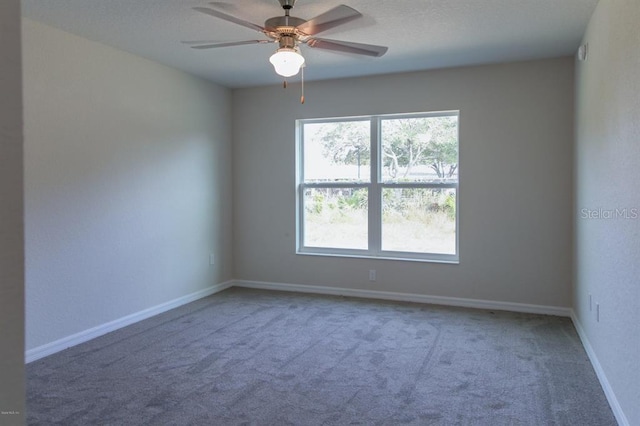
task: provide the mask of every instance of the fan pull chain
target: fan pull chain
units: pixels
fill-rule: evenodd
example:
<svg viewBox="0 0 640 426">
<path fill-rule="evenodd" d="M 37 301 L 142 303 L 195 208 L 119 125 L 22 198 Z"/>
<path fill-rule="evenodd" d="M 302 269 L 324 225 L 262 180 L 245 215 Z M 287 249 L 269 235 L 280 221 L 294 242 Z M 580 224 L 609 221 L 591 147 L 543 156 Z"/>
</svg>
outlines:
<svg viewBox="0 0 640 426">
<path fill-rule="evenodd" d="M 287 87 L 287 83 L 286 78 L 283 82 L 283 88 L 286 89 Z"/>
<path fill-rule="evenodd" d="M 300 99 L 301 104 L 304 104 L 305 102 L 304 89 L 304 66 L 302 66 L 301 71 L 301 101 Z"/>
</svg>

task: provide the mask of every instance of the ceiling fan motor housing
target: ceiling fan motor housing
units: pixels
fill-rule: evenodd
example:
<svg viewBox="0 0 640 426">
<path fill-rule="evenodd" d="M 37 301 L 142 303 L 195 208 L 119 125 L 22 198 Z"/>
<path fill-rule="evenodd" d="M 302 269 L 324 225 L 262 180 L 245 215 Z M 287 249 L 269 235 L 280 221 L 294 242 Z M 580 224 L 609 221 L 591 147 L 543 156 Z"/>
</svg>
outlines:
<svg viewBox="0 0 640 426">
<path fill-rule="evenodd" d="M 280 49 L 285 48 L 290 49 L 294 49 L 297 47 L 296 38 L 290 35 L 284 35 L 280 37 L 278 41 Z"/>
</svg>

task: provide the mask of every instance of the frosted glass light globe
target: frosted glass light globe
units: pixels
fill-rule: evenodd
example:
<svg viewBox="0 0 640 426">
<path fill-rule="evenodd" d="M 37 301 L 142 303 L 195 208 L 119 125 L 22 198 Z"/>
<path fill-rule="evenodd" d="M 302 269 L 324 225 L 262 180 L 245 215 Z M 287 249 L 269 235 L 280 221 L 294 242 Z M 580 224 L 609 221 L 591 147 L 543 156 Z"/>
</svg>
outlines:
<svg viewBox="0 0 640 426">
<path fill-rule="evenodd" d="M 287 48 L 282 48 L 270 57 L 269 61 L 274 67 L 276 73 L 284 77 L 290 77 L 296 75 L 305 61 L 304 57 L 298 53 L 295 49 Z"/>
</svg>

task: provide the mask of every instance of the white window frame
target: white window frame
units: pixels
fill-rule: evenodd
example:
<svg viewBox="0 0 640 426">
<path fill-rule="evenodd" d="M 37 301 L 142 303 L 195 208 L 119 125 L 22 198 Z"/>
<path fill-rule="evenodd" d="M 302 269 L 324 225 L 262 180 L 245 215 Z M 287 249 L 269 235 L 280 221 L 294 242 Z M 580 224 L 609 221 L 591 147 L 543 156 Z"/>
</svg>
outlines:
<svg viewBox="0 0 640 426">
<path fill-rule="evenodd" d="M 377 160 L 382 149 L 381 122 L 386 119 L 396 119 L 458 116 L 458 165 L 460 160 L 459 150 L 460 142 L 460 110 L 379 115 L 296 120 L 296 226 L 297 254 L 310 255 L 369 258 L 446 263 L 459 263 L 459 202 L 460 198 L 459 179 L 454 183 L 420 182 L 386 183 L 381 181 L 382 171 L 382 162 Z M 382 250 L 382 193 L 384 188 L 410 188 L 439 189 L 456 188 L 455 244 L 455 254 L 406 252 Z M 349 121 L 370 121 L 371 152 L 370 165 L 371 174 L 369 182 L 330 182 L 304 183 L 304 124 L 313 123 L 333 123 Z M 368 192 L 368 250 L 318 247 L 304 246 L 304 193 L 307 188 L 366 188 Z"/>
</svg>

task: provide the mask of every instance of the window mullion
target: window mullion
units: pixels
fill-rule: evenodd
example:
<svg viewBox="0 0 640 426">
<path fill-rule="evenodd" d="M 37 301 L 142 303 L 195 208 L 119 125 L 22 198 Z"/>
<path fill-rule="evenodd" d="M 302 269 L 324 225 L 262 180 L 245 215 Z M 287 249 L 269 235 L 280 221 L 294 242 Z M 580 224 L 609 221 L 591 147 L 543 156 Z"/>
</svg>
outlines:
<svg viewBox="0 0 640 426">
<path fill-rule="evenodd" d="M 295 154 L 297 163 L 296 178 L 296 216 L 296 228 L 297 250 L 299 251 L 304 245 L 304 240 L 305 230 L 304 223 L 305 219 L 304 200 L 304 185 L 303 183 L 305 179 L 304 166 L 304 126 L 300 122 L 296 122 L 296 127 L 297 139 L 295 145 Z"/>
<path fill-rule="evenodd" d="M 380 178 L 382 157 L 380 151 L 381 146 L 380 139 L 380 133 L 379 118 L 373 116 L 371 119 L 370 141 L 371 161 L 371 178 L 368 197 L 369 201 L 368 221 L 369 241 L 369 250 L 373 253 L 379 253 L 381 250 L 381 216 L 382 212 L 381 205 L 381 191 Z"/>
</svg>

